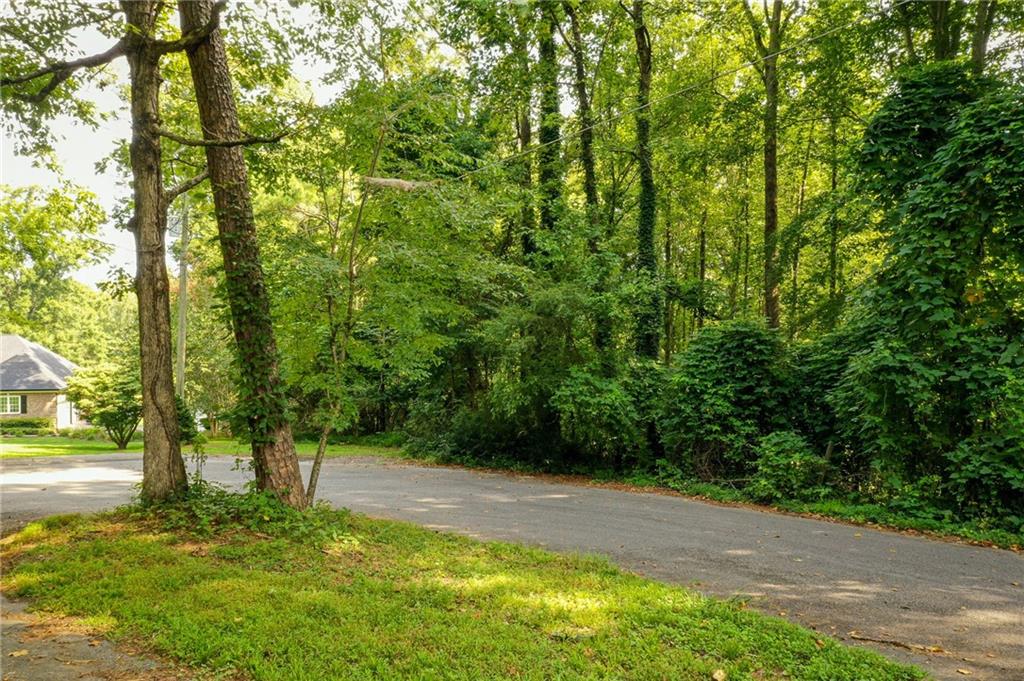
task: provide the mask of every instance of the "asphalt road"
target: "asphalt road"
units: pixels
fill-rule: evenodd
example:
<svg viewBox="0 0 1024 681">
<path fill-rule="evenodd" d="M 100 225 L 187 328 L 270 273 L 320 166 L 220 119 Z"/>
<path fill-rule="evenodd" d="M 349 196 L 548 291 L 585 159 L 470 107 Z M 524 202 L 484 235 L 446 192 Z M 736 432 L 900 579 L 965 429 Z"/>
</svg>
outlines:
<svg viewBox="0 0 1024 681">
<path fill-rule="evenodd" d="M 690 586 L 713 595 L 749 597 L 751 606 L 814 628 L 855 645 L 867 645 L 892 658 L 917 664 L 939 678 L 970 679 L 1024 681 L 1024 557 L 1007 551 L 962 545 L 835 523 L 702 503 L 672 496 L 554 483 L 538 479 L 365 458 L 326 460 L 320 479 L 320 496 L 336 505 L 375 516 L 411 521 L 429 527 L 486 539 L 511 540 L 560 551 L 604 554 L 624 567 L 652 578 Z M 27 520 L 50 514 L 104 509 L 130 500 L 142 472 L 139 454 L 4 460 L 0 469 L 0 514 L 5 532 Z M 206 466 L 206 478 L 233 485 L 241 483 L 248 474 L 232 470 L 234 459 L 212 456 Z"/>
</svg>

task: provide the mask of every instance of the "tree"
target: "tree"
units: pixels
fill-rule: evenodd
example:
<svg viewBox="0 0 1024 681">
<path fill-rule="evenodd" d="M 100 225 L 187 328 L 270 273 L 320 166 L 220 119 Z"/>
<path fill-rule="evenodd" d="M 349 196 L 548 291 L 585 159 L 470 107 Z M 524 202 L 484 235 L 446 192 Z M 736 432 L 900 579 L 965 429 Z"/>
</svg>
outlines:
<svg viewBox="0 0 1024 681">
<path fill-rule="evenodd" d="M 637 355 L 657 360 L 662 309 L 660 292 L 657 280 L 657 263 L 655 247 L 655 234 L 657 201 L 650 136 L 651 123 L 650 98 L 652 71 L 652 57 L 651 36 L 646 24 L 644 14 L 645 0 L 634 0 L 630 15 L 632 19 L 638 69 L 636 101 L 636 153 L 640 179 L 639 210 L 637 218 L 637 264 L 639 276 L 639 300 L 637 305 L 635 339 Z"/>
<path fill-rule="evenodd" d="M 756 52 L 760 59 L 756 67 L 764 85 L 765 93 L 763 120 L 764 196 L 764 314 L 770 328 L 778 328 L 780 323 L 779 296 L 779 286 L 780 274 L 777 260 L 778 246 L 778 123 L 779 89 L 778 59 L 783 40 L 795 9 L 784 10 L 784 0 L 773 0 L 771 11 L 762 18 L 755 17 L 748 0 L 743 0 L 743 7 L 753 36 Z"/>
<path fill-rule="evenodd" d="M 541 14 L 538 24 L 538 54 L 537 75 L 540 92 L 538 150 L 538 179 L 540 195 L 539 225 L 545 239 L 550 239 L 562 214 L 562 195 L 563 187 L 560 137 L 561 123 L 559 88 L 559 64 L 555 37 L 559 25 L 556 5 L 543 4 L 538 4 Z"/>
<path fill-rule="evenodd" d="M 75 100 L 75 74 L 85 69 L 96 69 L 124 56 L 129 63 L 132 130 L 129 158 L 133 181 L 133 214 L 127 225 L 136 240 L 137 264 L 135 288 L 139 303 L 139 333 L 145 437 L 143 499 L 156 501 L 178 494 L 187 484 L 175 413 L 171 358 L 169 296 L 164 244 L 168 204 L 206 178 L 204 173 L 171 188 L 163 187 L 159 129 L 160 59 L 167 54 L 179 52 L 196 43 L 216 26 L 223 4 L 218 4 L 206 21 L 191 32 L 171 39 L 157 38 L 164 4 L 154 0 L 124 1 L 119 7 L 124 16 L 120 38 L 106 51 L 77 59 L 54 61 L 33 69 L 22 54 L 5 55 L 5 74 L 0 83 L 8 97 L 19 104 L 11 111 L 32 131 L 39 132 L 43 127 L 42 118 L 73 107 Z M 29 11 L 40 13 L 37 21 L 27 21 L 7 33 L 37 54 L 45 54 L 45 48 L 70 42 L 72 32 L 80 25 L 93 25 L 112 33 L 116 11 L 109 7 L 93 8 L 84 3 L 70 2 L 57 13 L 46 3 L 29 3 Z M 36 141 L 33 148 L 39 149 L 44 143 Z"/>
<path fill-rule="evenodd" d="M 103 364 L 78 370 L 67 380 L 67 396 L 77 407 L 81 415 L 93 425 L 103 428 L 120 451 L 127 448 L 142 418 L 141 387 L 136 373 L 114 364 Z"/>
<path fill-rule="evenodd" d="M 82 189 L 66 185 L 46 192 L 40 187 L 0 187 L 5 199 L 0 209 L 0 294 L 0 318 L 5 329 L 14 330 L 43 331 L 39 323 L 47 307 L 70 292 L 71 284 L 68 277 L 77 268 L 100 261 L 111 249 L 96 237 L 106 216 L 93 195 Z"/>
<path fill-rule="evenodd" d="M 239 386 L 239 409 L 249 428 L 256 479 L 260 488 L 273 491 L 288 504 L 301 509 L 306 503 L 278 368 L 279 361 L 261 263 L 243 148 L 245 137 L 240 127 L 223 38 L 215 27 L 187 51 L 203 133 L 203 139 L 214 199 L 229 302 L 238 354 Z M 208 0 L 179 2 L 179 10 L 183 35 L 200 33 L 215 18 L 217 6 Z"/>
</svg>

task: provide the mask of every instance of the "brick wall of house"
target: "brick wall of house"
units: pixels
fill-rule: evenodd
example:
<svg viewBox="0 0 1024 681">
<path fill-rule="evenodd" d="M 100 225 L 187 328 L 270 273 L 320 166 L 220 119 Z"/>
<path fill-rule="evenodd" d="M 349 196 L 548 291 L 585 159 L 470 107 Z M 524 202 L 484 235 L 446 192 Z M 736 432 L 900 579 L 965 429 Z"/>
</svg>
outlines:
<svg viewBox="0 0 1024 681">
<path fill-rule="evenodd" d="M 58 393 L 54 392 L 50 393 L 25 393 L 27 396 L 27 413 L 23 414 L 10 414 L 0 415 L 0 419 L 7 418 L 41 417 L 52 418 L 56 418 L 57 397 Z"/>
</svg>

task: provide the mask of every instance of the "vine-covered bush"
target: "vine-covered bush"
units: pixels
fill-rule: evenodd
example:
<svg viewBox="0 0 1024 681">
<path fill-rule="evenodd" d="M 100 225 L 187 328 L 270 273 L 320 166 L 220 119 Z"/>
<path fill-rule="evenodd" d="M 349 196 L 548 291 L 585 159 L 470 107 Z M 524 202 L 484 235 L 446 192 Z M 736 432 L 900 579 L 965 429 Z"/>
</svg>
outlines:
<svg viewBox="0 0 1024 681">
<path fill-rule="evenodd" d="M 759 324 L 747 321 L 734 321 L 706 328 L 699 333 L 679 359 L 678 366 L 668 378 L 659 426 L 668 457 L 688 472 L 704 480 L 747 475 L 755 459 L 754 446 L 759 437 L 785 425 L 787 384 L 785 353 L 778 335 Z"/>
<path fill-rule="evenodd" d="M 805 439 L 793 431 L 776 431 L 760 439 L 757 449 L 758 455 L 755 472 L 745 491 L 757 500 L 773 502 L 789 499 L 802 500 L 814 500 L 826 496 L 829 490 L 824 484 L 828 466 L 824 458 L 815 454 Z"/>
<path fill-rule="evenodd" d="M 558 416 L 562 437 L 569 446 L 577 450 L 580 456 L 592 460 L 610 461 L 619 466 L 625 458 L 632 458 L 644 445 L 643 435 L 638 427 L 639 418 L 633 402 L 621 384 L 614 379 L 602 377 L 582 369 L 573 369 L 552 397 L 551 404 Z"/>
</svg>

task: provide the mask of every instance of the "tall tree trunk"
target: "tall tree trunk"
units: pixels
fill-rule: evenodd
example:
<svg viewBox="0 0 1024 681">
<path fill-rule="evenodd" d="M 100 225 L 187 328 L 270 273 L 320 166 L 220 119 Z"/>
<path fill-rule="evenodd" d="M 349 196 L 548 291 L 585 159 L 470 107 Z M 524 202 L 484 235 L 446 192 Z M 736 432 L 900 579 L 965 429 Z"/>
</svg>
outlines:
<svg viewBox="0 0 1024 681">
<path fill-rule="evenodd" d="M 763 116 L 764 204 L 764 315 L 770 328 L 778 328 L 780 323 L 778 249 L 777 243 L 778 225 L 777 198 L 778 194 L 777 165 L 777 130 L 779 93 L 778 70 L 778 53 L 781 47 L 785 25 L 789 17 L 783 18 L 783 0 L 773 0 L 770 15 L 766 16 L 768 35 L 765 41 L 762 23 L 754 17 L 749 5 L 749 0 L 744 0 L 744 6 L 754 37 L 756 47 L 761 59 L 759 70 L 766 92 L 765 107 Z"/>
<path fill-rule="evenodd" d="M 578 13 L 571 0 L 565 0 L 563 4 L 566 14 L 569 19 L 571 40 L 567 41 L 573 60 L 574 70 L 574 85 L 578 106 L 577 111 L 580 128 L 580 159 L 583 170 L 583 186 L 589 229 L 588 246 L 591 253 L 596 253 L 598 248 L 599 222 L 599 201 L 595 159 L 593 147 L 594 142 L 593 119 L 586 79 L 585 48 L 583 42 Z"/>
<path fill-rule="evenodd" d="M 549 233 L 554 232 L 561 213 L 562 181 L 560 134 L 561 121 L 558 78 L 559 70 L 555 39 L 558 28 L 556 7 L 540 5 L 541 16 L 538 26 L 538 72 L 540 91 L 538 169 L 538 177 L 540 193 L 540 230 Z"/>
<path fill-rule="evenodd" d="M 834 115 L 830 117 L 830 136 L 829 140 L 830 148 L 830 203 L 828 223 L 829 240 L 828 261 L 828 325 L 830 329 L 835 327 L 838 317 L 838 261 L 839 229 L 837 197 L 838 173 L 837 140 L 837 121 Z"/>
<path fill-rule="evenodd" d="M 644 0 L 634 0 L 631 13 L 638 61 L 638 78 L 636 124 L 636 151 L 639 168 L 640 189 L 637 231 L 637 261 L 640 278 L 641 297 L 635 317 L 635 344 L 638 355 L 656 360 L 658 355 L 661 308 L 661 294 L 658 288 L 654 236 L 656 221 L 656 192 L 652 163 L 652 151 L 650 143 L 650 94 L 652 74 L 652 55 L 651 38 L 644 19 Z"/>
<path fill-rule="evenodd" d="M 706 206 L 703 211 L 698 230 L 698 265 L 697 269 L 698 287 L 699 294 L 695 314 L 695 326 L 698 331 L 703 327 L 706 313 L 705 306 L 706 290 L 705 292 L 706 272 L 706 255 L 708 210 Z"/>
<path fill-rule="evenodd" d="M 533 184 L 531 156 L 527 153 L 532 143 L 532 135 L 530 111 L 532 88 L 532 79 L 530 73 L 530 63 L 528 29 L 529 14 L 525 13 L 519 19 L 516 29 L 514 47 L 517 63 L 526 83 L 521 83 L 521 91 L 517 94 L 519 99 L 515 122 L 518 151 L 522 155 L 518 161 L 519 167 L 519 184 L 522 195 L 522 205 L 519 213 L 518 226 L 524 258 L 528 259 L 536 251 L 535 230 L 535 215 L 532 191 Z"/>
<path fill-rule="evenodd" d="M 180 398 L 185 399 L 185 374 L 187 331 L 188 271 L 187 254 L 190 239 L 189 228 L 189 208 L 186 195 L 182 197 L 180 249 L 179 257 L 177 333 L 176 354 L 176 372 L 175 381 L 176 393 Z"/>
<path fill-rule="evenodd" d="M 805 200 L 807 182 L 814 132 L 814 123 L 812 122 L 808 135 L 806 150 L 802 164 L 801 180 L 798 193 L 796 209 L 797 230 L 794 236 L 791 276 L 791 308 L 790 313 L 789 336 L 791 340 L 796 337 L 798 329 L 799 307 L 799 290 L 798 283 L 800 254 L 802 246 L 802 228 L 799 222 L 802 213 Z"/>
<path fill-rule="evenodd" d="M 666 366 L 671 365 L 674 348 L 675 328 L 675 311 L 676 303 L 667 295 L 664 303 L 663 336 L 663 361 Z M 671 214 L 671 200 L 664 203 L 665 227 L 663 270 L 667 280 L 671 281 L 674 273 L 674 255 L 673 234 Z"/>
<path fill-rule="evenodd" d="M 972 30 L 971 55 L 972 71 L 979 75 L 983 72 L 987 56 L 988 43 L 994 21 L 997 4 L 997 0 L 976 0 L 975 22 Z"/>
<path fill-rule="evenodd" d="M 935 61 L 941 61 L 955 58 L 959 52 L 966 8 L 967 3 L 957 0 L 931 0 L 927 5 L 931 26 L 931 38 L 932 56 Z"/>
<path fill-rule="evenodd" d="M 572 56 L 574 68 L 574 85 L 577 101 L 577 112 L 580 128 L 580 160 L 583 171 L 583 182 L 588 232 L 587 245 L 591 255 L 596 256 L 600 254 L 602 232 L 594 146 L 593 117 L 586 76 L 586 54 L 578 12 L 572 0 L 564 0 L 563 6 L 569 20 L 571 40 L 566 41 Z M 608 373 L 612 371 L 610 351 L 612 340 L 612 320 L 607 304 L 599 299 L 596 308 L 594 323 L 594 341 L 603 365 Z M 607 263 L 601 258 L 595 264 L 598 270 L 594 293 L 601 298 L 607 291 L 609 274 Z"/>
<path fill-rule="evenodd" d="M 130 150 L 134 195 L 134 213 L 131 224 L 136 243 L 137 267 L 135 286 L 138 299 L 139 330 L 144 429 L 143 480 L 142 499 L 149 502 L 165 500 L 183 491 L 188 483 L 180 449 L 180 436 L 173 386 L 169 288 L 165 256 L 165 243 L 167 208 L 162 185 L 160 140 L 156 131 L 159 125 L 159 92 L 160 84 L 159 57 L 150 48 L 160 4 L 154 1 L 126 1 L 121 4 L 128 23 L 139 32 L 127 36 L 133 130 Z"/>
<path fill-rule="evenodd" d="M 278 356 L 260 257 L 244 155 L 241 147 L 207 146 L 206 153 L 215 206 L 228 295 L 237 347 L 241 380 L 239 396 L 247 411 L 256 479 L 260 489 L 273 491 L 286 503 L 297 508 L 305 507 L 305 496 L 290 426 L 286 414 L 286 399 L 279 375 Z M 242 139 L 223 38 L 216 29 L 203 41 L 187 52 L 204 136 L 208 140 Z M 178 4 L 183 34 L 198 29 L 208 21 L 212 8 L 212 0 L 183 0 Z"/>
</svg>

